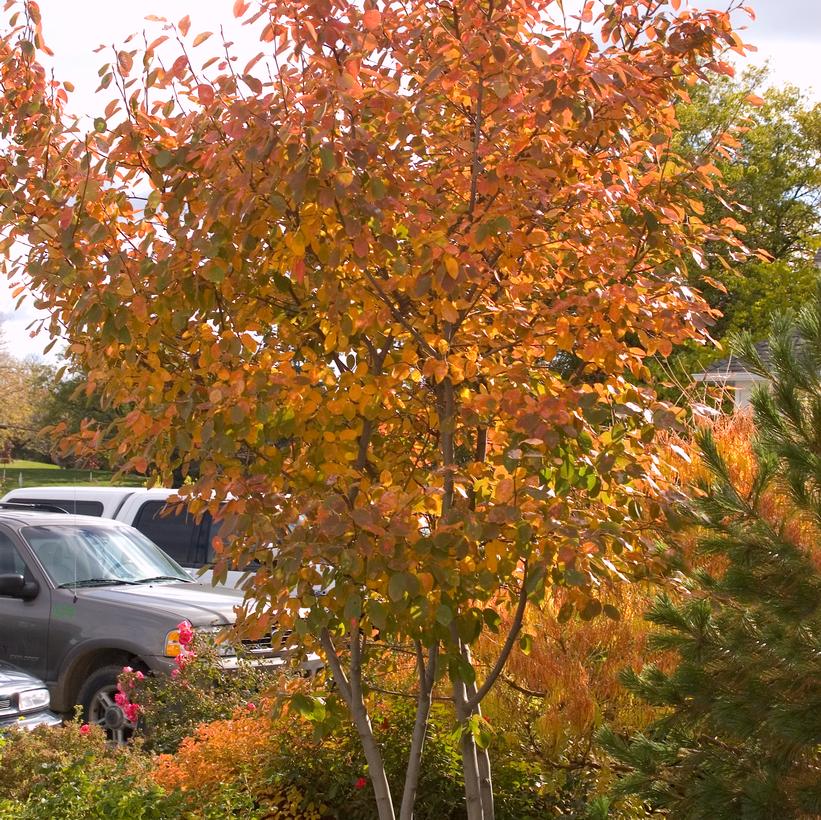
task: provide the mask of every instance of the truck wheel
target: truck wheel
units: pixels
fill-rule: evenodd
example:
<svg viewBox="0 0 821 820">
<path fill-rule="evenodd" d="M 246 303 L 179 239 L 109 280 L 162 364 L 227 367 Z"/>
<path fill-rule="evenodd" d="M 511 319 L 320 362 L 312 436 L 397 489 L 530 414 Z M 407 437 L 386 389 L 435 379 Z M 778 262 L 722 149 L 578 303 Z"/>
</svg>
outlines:
<svg viewBox="0 0 821 820">
<path fill-rule="evenodd" d="M 128 721 L 122 709 L 115 701 L 118 679 L 123 666 L 111 665 L 102 667 L 93 672 L 82 686 L 78 695 L 78 702 L 82 709 L 83 719 L 86 723 L 99 725 L 105 732 L 109 740 L 118 745 L 125 744 L 134 733 L 137 724 Z"/>
</svg>

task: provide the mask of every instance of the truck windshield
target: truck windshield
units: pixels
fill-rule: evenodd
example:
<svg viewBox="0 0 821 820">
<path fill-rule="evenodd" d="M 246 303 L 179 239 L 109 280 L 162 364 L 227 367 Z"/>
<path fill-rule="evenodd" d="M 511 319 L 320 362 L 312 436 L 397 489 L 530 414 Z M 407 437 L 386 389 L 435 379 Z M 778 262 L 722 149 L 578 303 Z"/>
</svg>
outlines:
<svg viewBox="0 0 821 820">
<path fill-rule="evenodd" d="M 100 527 L 72 524 L 25 527 L 21 532 L 51 579 L 56 586 L 83 586 L 132 583 L 146 583 L 158 579 L 167 580 L 191 581 L 191 576 L 138 531 L 122 527 Z"/>
</svg>

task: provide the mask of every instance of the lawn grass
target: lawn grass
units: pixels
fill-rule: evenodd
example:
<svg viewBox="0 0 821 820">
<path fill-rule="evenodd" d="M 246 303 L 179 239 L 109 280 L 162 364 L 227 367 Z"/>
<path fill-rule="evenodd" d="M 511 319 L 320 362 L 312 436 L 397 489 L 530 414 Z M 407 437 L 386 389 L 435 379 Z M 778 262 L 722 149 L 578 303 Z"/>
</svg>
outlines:
<svg viewBox="0 0 821 820">
<path fill-rule="evenodd" d="M 118 477 L 116 481 L 112 481 L 113 475 L 111 471 L 61 468 L 57 465 L 25 460 L 17 460 L 4 464 L 0 464 L 0 489 L 3 494 L 19 487 L 62 485 L 104 485 L 127 486 L 143 486 L 145 478 L 137 475 L 127 475 Z"/>
</svg>

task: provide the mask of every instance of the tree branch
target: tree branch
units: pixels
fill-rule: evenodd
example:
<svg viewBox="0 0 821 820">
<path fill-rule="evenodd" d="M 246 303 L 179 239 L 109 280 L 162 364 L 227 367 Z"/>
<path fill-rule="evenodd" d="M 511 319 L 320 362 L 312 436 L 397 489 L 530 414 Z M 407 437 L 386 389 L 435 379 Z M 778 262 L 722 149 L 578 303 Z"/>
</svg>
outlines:
<svg viewBox="0 0 821 820">
<path fill-rule="evenodd" d="M 478 706 L 493 686 L 503 669 L 514 646 L 522 625 L 523 619 L 527 604 L 528 594 L 526 589 L 527 573 L 527 563 L 525 566 L 517 608 L 507 637 L 493 668 L 476 692 L 467 702 L 468 707 L 471 711 Z"/>
</svg>

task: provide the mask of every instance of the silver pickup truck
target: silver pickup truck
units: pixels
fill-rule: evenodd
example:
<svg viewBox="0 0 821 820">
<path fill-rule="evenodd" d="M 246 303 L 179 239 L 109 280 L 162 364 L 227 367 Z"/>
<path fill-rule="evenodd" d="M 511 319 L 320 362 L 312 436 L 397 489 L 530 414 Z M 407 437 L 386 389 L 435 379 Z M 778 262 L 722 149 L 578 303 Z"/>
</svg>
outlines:
<svg viewBox="0 0 821 820">
<path fill-rule="evenodd" d="M 214 588 L 195 582 L 185 570 L 136 529 L 114 520 L 47 510 L 49 505 L 28 505 L 0 502 L 0 658 L 47 682 L 54 710 L 65 713 L 79 703 L 87 720 L 102 725 L 113 739 L 122 741 L 132 728 L 113 698 L 119 673 L 125 665 L 161 673 L 172 670 L 180 650 L 177 625 L 186 620 L 198 631 L 220 631 L 235 621 L 235 608 L 242 603 L 242 593 L 227 587 Z M 251 648 L 262 662 L 281 663 L 269 643 Z"/>
</svg>

